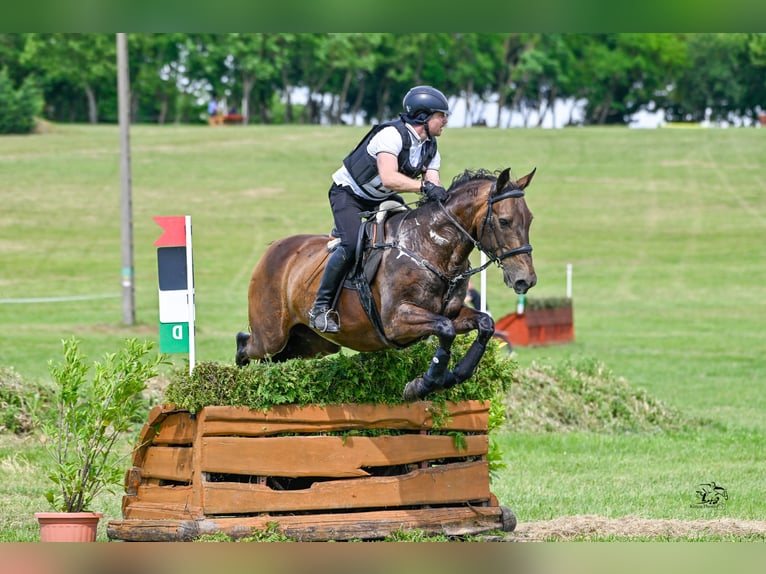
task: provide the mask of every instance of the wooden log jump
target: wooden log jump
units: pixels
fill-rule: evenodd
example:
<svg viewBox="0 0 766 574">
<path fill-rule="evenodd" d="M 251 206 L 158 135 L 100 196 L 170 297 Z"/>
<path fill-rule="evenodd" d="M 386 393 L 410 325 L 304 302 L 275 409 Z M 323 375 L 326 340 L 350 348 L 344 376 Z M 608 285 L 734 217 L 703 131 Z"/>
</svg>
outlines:
<svg viewBox="0 0 766 574">
<path fill-rule="evenodd" d="M 430 533 L 457 536 L 497 530 L 513 531 L 516 521 L 511 510 L 500 506 L 489 488 L 488 446 L 488 401 L 448 402 L 446 416 L 436 428 L 430 402 L 397 405 L 279 406 L 263 411 L 239 407 L 206 407 L 194 415 L 169 405 L 153 409 L 140 434 L 131 469 L 126 474 L 121 520 L 108 522 L 108 538 L 130 541 L 192 540 L 200 535 L 221 532 L 238 539 L 275 524 L 287 537 L 307 541 L 380 539 L 399 529 L 420 529 Z"/>
</svg>

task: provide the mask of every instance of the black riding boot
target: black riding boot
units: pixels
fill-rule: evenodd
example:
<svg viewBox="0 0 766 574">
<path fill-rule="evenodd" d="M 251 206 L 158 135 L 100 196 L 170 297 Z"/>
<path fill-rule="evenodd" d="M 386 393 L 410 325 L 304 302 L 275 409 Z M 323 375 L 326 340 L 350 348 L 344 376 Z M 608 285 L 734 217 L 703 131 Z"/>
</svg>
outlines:
<svg viewBox="0 0 766 574">
<path fill-rule="evenodd" d="M 342 246 L 338 246 L 327 261 L 313 307 L 309 313 L 310 326 L 322 332 L 335 333 L 339 332 L 339 318 L 336 311 L 332 307 L 336 293 L 344 278 L 348 267 L 348 261 L 345 250 Z"/>
</svg>

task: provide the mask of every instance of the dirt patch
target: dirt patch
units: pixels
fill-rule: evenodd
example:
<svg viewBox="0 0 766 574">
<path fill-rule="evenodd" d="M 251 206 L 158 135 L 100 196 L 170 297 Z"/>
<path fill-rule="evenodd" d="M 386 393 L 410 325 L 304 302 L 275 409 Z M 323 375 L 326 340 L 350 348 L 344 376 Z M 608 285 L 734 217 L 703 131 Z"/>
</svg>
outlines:
<svg viewBox="0 0 766 574">
<path fill-rule="evenodd" d="M 634 517 L 610 518 L 591 515 L 575 515 L 577 516 L 562 517 L 547 521 L 519 523 L 514 531 L 507 536 L 508 541 L 563 541 L 620 538 L 629 539 L 675 539 L 692 540 L 704 537 L 750 537 L 766 540 L 766 521 L 744 520 L 727 518 L 700 520 L 647 519 Z"/>
</svg>

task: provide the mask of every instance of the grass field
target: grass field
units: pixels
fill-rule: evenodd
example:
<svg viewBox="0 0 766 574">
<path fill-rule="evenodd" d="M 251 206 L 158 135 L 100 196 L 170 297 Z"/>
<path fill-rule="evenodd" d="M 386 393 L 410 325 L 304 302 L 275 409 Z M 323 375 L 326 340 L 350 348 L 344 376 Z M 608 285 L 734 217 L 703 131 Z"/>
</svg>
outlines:
<svg viewBox="0 0 766 574">
<path fill-rule="evenodd" d="M 531 235 L 539 281 L 528 297 L 564 295 L 566 263 L 573 263 L 576 342 L 563 346 L 515 349 L 520 365 L 592 356 L 637 387 L 692 416 L 716 422 L 695 432 L 629 435 L 504 433 L 501 438 L 509 466 L 493 489 L 523 522 L 577 514 L 689 519 L 710 517 L 710 511 L 690 508 L 698 484 L 714 481 L 728 488 L 730 501 L 716 516 L 763 520 L 766 515 L 766 360 L 766 253 L 762 245 L 766 232 L 766 136 L 758 129 L 639 130 L 596 128 L 544 130 L 447 129 L 441 139 L 444 183 L 466 168 L 512 168 L 517 178 L 538 167 L 527 198 L 535 217 Z M 13 366 L 27 381 L 47 378 L 47 360 L 61 357 L 61 339 L 75 334 L 92 359 L 117 348 L 125 336 L 158 339 L 156 240 L 162 231 L 151 218 L 156 215 L 192 215 L 194 232 L 198 359 L 233 362 L 235 332 L 247 328 L 246 294 L 250 271 L 270 241 L 288 234 L 329 231 L 332 223 L 326 195 L 332 171 L 365 130 L 351 127 L 132 127 L 131 134 L 137 325 L 122 326 L 121 296 L 119 139 L 117 127 L 54 126 L 45 135 L 0 138 L 0 366 Z M 45 505 L 40 485 L 25 476 L 39 473 L 39 454 L 33 442 L 2 438 L 0 540 L 35 539 L 31 512 Z M 493 268 L 488 274 L 488 305 L 496 319 L 514 310 L 516 299 Z M 103 501 L 114 517 L 119 511 L 119 499 Z"/>
</svg>

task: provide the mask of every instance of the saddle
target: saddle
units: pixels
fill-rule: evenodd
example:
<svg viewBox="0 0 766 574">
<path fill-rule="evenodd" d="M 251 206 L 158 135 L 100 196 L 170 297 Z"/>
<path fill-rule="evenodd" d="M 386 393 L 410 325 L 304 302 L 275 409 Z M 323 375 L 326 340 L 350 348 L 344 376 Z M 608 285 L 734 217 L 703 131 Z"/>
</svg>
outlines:
<svg viewBox="0 0 766 574">
<path fill-rule="evenodd" d="M 337 299 L 343 289 L 356 290 L 361 304 L 377 333 L 382 339 L 387 340 L 383 332 L 382 322 L 372 294 L 370 286 L 376 275 L 381 262 L 385 244 L 385 222 L 391 214 L 409 210 L 405 205 L 393 200 L 388 200 L 381 203 L 376 211 L 370 212 L 366 220 L 361 226 L 357 240 L 356 258 L 354 264 L 347 273 L 342 286 L 336 295 L 333 307 L 337 304 Z M 334 251 L 340 243 L 340 238 L 334 237 L 327 244 L 328 253 Z"/>
</svg>

